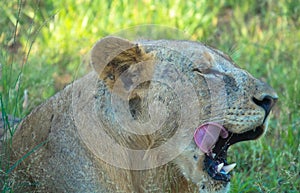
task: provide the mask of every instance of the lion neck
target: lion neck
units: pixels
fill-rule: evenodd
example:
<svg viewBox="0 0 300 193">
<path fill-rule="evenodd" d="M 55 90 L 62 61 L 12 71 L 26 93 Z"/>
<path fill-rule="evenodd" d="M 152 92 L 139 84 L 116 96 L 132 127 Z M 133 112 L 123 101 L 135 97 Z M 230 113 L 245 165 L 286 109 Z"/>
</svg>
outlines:
<svg viewBox="0 0 300 193">
<path fill-rule="evenodd" d="M 156 168 L 145 170 L 129 170 L 115 167 L 103 162 L 101 159 L 102 164 L 98 162 L 103 171 L 99 177 L 103 183 L 104 186 L 106 186 L 108 192 L 179 192 L 183 193 L 188 192 L 192 192 L 195 190 L 195 186 L 192 182 L 187 180 L 180 172 L 178 168 L 171 162 L 165 165 Z"/>
</svg>

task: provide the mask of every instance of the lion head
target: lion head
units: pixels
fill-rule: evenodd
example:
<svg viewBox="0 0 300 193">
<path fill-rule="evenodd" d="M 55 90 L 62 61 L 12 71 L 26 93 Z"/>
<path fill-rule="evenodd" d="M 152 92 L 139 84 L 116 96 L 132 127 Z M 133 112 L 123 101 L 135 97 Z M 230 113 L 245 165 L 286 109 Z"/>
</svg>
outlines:
<svg viewBox="0 0 300 193">
<path fill-rule="evenodd" d="M 115 148 L 117 151 L 107 151 L 113 159 L 103 159 L 112 165 L 132 172 L 128 173 L 133 179 L 137 179 L 136 175 L 146 177 L 142 175 L 143 171 L 147 171 L 168 166 L 171 176 L 166 180 L 171 184 L 171 189 L 178 183 L 182 191 L 209 192 L 225 192 L 229 189 L 230 173 L 236 163 L 227 163 L 227 150 L 231 145 L 241 141 L 257 139 L 267 130 L 268 116 L 278 97 L 273 89 L 263 82 L 255 78 L 245 71 L 236 66 L 229 56 L 218 50 L 198 42 L 161 40 L 152 41 L 144 40 L 133 42 L 115 37 L 107 37 L 96 43 L 91 53 L 91 63 L 99 77 L 96 86 L 94 109 L 98 120 L 101 120 L 101 127 L 114 142 L 123 148 Z M 97 142 L 86 139 L 86 143 L 88 147 Z M 162 176 L 167 175 L 161 171 L 154 173 Z M 90 148 L 97 155 L 94 145 Z M 143 191 L 138 186 L 134 191 Z"/>
</svg>

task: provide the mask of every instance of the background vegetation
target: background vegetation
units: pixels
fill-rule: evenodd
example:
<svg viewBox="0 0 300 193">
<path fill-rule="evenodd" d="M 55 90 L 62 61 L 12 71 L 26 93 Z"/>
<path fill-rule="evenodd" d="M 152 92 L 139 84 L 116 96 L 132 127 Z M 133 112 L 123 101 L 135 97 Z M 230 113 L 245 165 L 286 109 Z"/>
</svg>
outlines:
<svg viewBox="0 0 300 193">
<path fill-rule="evenodd" d="M 300 147 L 299 143 L 300 135 L 300 84 L 299 80 L 300 68 L 300 3 L 296 0 L 262 0 L 258 1 L 208 0 L 187 1 L 173 0 L 159 1 L 151 0 L 133 1 L 125 0 L 121 1 L 113 0 L 67 0 L 63 1 L 49 0 L 0 0 L 0 104 L 2 116 L 5 121 L 5 129 L 13 133 L 13 129 L 7 120 L 6 114 L 11 114 L 18 117 L 23 117 L 39 104 L 61 89 L 75 78 L 84 74 L 89 70 L 87 59 L 88 52 L 95 41 L 104 36 L 112 34 L 129 27 L 144 24 L 153 24 L 169 26 L 186 32 L 192 39 L 204 42 L 220 49 L 230 54 L 237 64 L 251 73 L 272 85 L 279 94 L 279 102 L 274 110 L 266 136 L 257 141 L 238 144 L 232 147 L 229 152 L 229 161 L 238 163 L 232 182 L 232 192 L 300 192 Z M 9 157 L 9 152 L 3 148 L 0 153 L 0 188 L 2 192 L 13 192 L 13 184 L 8 176 L 12 165 L 3 162 L 3 157 Z M 11 141 L 7 140 L 5 144 L 9 145 Z"/>
</svg>

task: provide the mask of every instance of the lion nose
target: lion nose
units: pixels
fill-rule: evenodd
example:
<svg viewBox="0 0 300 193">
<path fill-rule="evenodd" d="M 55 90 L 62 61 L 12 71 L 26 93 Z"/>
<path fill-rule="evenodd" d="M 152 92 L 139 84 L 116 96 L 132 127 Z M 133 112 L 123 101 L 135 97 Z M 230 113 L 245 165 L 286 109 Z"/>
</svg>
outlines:
<svg viewBox="0 0 300 193">
<path fill-rule="evenodd" d="M 257 105 L 261 107 L 265 110 L 267 116 L 269 114 L 272 108 L 275 104 L 278 98 L 276 97 L 278 96 L 273 96 L 267 95 L 263 97 L 262 100 L 256 99 L 257 98 L 253 97 L 253 102 Z"/>
</svg>

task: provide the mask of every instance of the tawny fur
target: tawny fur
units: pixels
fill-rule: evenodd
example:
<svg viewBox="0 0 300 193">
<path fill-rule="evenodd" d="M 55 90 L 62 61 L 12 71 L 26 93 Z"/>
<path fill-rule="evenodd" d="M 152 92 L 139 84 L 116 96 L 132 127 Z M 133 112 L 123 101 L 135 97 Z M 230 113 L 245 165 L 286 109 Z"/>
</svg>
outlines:
<svg viewBox="0 0 300 193">
<path fill-rule="evenodd" d="M 13 172 L 16 192 L 20 191 L 49 192 L 139 192 L 227 192 L 230 184 L 213 180 L 204 170 L 203 161 L 204 155 L 192 140 L 194 129 L 204 122 L 210 121 L 219 122 L 234 133 L 241 133 L 261 125 L 264 117 L 264 110 L 251 101 L 251 97 L 261 98 L 266 95 L 277 96 L 269 86 L 253 77 L 247 72 L 236 67 L 228 56 L 219 51 L 196 42 L 182 41 L 144 41 L 133 43 L 116 37 L 109 37 L 99 41 L 94 47 L 91 54 L 91 59 L 94 71 L 76 81 L 35 109 L 23 120 L 14 136 L 13 148 L 14 156 L 13 163 L 27 156 Z M 105 131 L 118 143 L 131 149 L 140 149 L 149 150 L 160 146 L 169 140 L 177 131 L 181 111 L 190 115 L 185 119 L 192 125 L 177 139 L 179 146 L 175 146 L 181 153 L 171 161 L 157 167 L 145 170 L 136 170 L 122 169 L 111 165 L 102 160 L 97 151 L 97 144 L 101 138 L 97 138 L 93 133 L 98 129 Z M 120 130 L 118 125 L 107 112 L 111 109 L 111 105 L 106 98 L 112 96 L 129 103 L 132 118 L 142 123 L 150 119 L 159 120 L 161 115 L 158 108 L 149 118 L 149 106 L 154 105 L 158 97 L 161 103 L 167 106 L 165 116 L 167 121 L 163 122 L 161 129 L 146 135 L 139 135 Z M 182 95 L 186 97 L 188 101 L 180 101 L 172 89 L 165 86 L 158 81 L 148 81 L 154 78 L 161 80 L 167 79 L 176 82 L 178 78 L 177 73 L 185 75 L 191 83 L 197 101 L 184 95 L 188 88 L 180 88 Z M 95 117 L 103 123 L 102 127 L 91 126 L 88 117 Z M 148 160 L 155 162 L 160 161 L 159 155 L 151 155 Z M 181 138 L 190 140 L 186 147 L 180 147 Z M 118 154 L 124 154 L 124 161 L 130 165 L 130 158 L 126 156 L 126 152 L 118 152 Z M 195 113 L 179 108 L 187 104 Z M 138 85 L 132 85 L 132 82 L 144 82 Z M 114 152 L 107 152 L 113 156 Z M 122 77 L 123 72 L 127 75 Z"/>
</svg>

